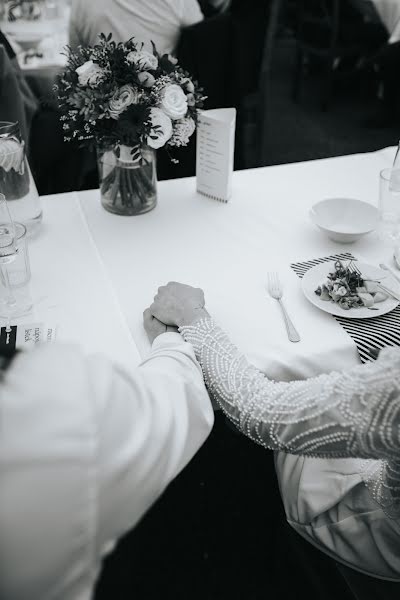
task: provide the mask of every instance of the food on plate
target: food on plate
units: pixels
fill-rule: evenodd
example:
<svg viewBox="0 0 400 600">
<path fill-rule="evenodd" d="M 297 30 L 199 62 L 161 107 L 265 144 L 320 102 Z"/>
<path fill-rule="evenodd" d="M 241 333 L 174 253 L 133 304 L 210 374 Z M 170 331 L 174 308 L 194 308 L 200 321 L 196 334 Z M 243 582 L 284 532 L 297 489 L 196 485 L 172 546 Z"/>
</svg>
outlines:
<svg viewBox="0 0 400 600">
<path fill-rule="evenodd" d="M 383 292 L 379 287 L 378 282 L 371 279 L 364 279 L 362 274 L 351 268 L 352 260 L 345 266 L 341 260 L 337 260 L 334 264 L 335 271 L 328 274 L 326 281 L 319 286 L 314 292 L 324 301 L 333 301 L 346 311 L 352 308 L 366 307 L 372 310 L 378 310 L 374 305 L 387 299 L 388 295 Z"/>
</svg>

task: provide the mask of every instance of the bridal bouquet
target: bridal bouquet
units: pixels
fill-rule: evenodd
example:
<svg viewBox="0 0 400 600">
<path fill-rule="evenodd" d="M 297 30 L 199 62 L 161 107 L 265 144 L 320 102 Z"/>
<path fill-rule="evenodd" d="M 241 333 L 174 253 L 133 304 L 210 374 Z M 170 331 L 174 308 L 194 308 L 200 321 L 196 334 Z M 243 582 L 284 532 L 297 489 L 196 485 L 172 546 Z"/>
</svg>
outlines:
<svg viewBox="0 0 400 600">
<path fill-rule="evenodd" d="M 197 121 L 197 110 L 202 107 L 205 98 L 197 84 L 177 63 L 176 59 L 169 55 L 160 56 L 153 44 L 153 52 L 148 52 L 132 38 L 124 43 L 115 43 L 110 35 L 100 34 L 98 44 L 92 47 L 81 47 L 75 52 L 68 48 L 66 69 L 59 75 L 55 88 L 66 141 L 76 141 L 97 148 L 99 159 L 100 185 L 103 207 L 120 214 L 136 214 L 147 211 L 155 205 L 155 150 L 162 148 L 168 150 L 186 146 L 195 130 Z"/>
</svg>

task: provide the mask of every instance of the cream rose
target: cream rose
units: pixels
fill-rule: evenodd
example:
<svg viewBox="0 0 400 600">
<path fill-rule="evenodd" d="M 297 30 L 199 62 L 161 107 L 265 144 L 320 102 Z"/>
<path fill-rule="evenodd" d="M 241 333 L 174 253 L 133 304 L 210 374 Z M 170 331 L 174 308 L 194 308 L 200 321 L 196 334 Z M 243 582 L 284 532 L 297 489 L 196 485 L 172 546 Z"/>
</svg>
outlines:
<svg viewBox="0 0 400 600">
<path fill-rule="evenodd" d="M 109 110 L 110 116 L 114 119 L 118 119 L 121 113 L 125 111 L 130 105 L 138 102 L 140 95 L 137 89 L 135 89 L 131 84 L 125 84 L 120 88 L 115 91 L 112 97 L 109 102 Z"/>
<path fill-rule="evenodd" d="M 104 79 L 105 75 L 104 70 L 97 64 L 91 60 L 86 62 L 75 70 L 78 76 L 78 80 L 80 85 L 84 86 L 88 85 L 91 87 L 95 87 Z"/>
<path fill-rule="evenodd" d="M 176 84 L 166 85 L 163 91 L 162 99 L 159 107 L 164 111 L 164 113 L 173 120 L 181 119 L 186 115 L 188 106 L 186 96 L 181 87 Z"/>
<path fill-rule="evenodd" d="M 148 88 L 153 86 L 155 82 L 155 78 L 154 77 L 151 73 L 147 72 L 140 72 L 137 77 L 140 83 L 144 87 Z"/>
<path fill-rule="evenodd" d="M 194 120 L 190 117 L 175 121 L 173 129 L 173 135 L 171 139 L 170 144 L 176 146 L 186 146 L 189 142 L 190 137 L 191 137 L 195 130 L 195 124 Z"/>
<path fill-rule="evenodd" d="M 187 93 L 192 93 L 196 90 L 195 89 L 193 82 L 188 78 L 184 78 L 180 83 L 185 89 Z"/>
<path fill-rule="evenodd" d="M 153 70 L 157 69 L 158 65 L 158 60 L 156 56 L 145 50 L 139 51 L 130 51 L 126 57 L 126 61 L 130 64 L 134 64 L 138 70 L 142 71 Z"/>
<path fill-rule="evenodd" d="M 159 108 L 151 108 L 150 113 L 149 120 L 152 126 L 150 134 L 147 137 L 147 145 L 155 149 L 160 148 L 166 144 L 171 137 L 173 131 L 171 119 Z"/>
</svg>

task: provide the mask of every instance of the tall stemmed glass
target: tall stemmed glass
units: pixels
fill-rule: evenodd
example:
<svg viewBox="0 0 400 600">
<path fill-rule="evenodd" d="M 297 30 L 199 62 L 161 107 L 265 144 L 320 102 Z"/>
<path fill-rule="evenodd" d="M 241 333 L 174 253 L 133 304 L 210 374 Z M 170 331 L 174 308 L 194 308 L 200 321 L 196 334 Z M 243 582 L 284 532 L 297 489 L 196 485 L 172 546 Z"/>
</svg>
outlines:
<svg viewBox="0 0 400 600">
<path fill-rule="evenodd" d="M 0 275 L 6 291 L 6 297 L 4 309 L 7 322 L 6 329 L 7 332 L 11 331 L 10 324 L 10 319 L 17 302 L 11 288 L 8 274 L 7 265 L 17 257 L 17 248 L 15 227 L 10 214 L 4 194 L 0 194 Z"/>
</svg>

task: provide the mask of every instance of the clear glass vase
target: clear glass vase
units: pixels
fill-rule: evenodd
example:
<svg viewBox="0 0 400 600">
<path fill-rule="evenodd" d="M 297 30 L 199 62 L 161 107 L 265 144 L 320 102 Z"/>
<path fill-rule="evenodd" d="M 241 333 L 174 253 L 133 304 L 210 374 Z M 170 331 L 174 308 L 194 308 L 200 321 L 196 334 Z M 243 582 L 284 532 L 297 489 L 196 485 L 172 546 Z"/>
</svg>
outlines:
<svg viewBox="0 0 400 600">
<path fill-rule="evenodd" d="M 155 150 L 147 147 L 141 149 L 139 157 L 132 153 L 132 148 L 122 145 L 110 150 L 98 150 L 99 185 L 100 189 L 102 206 L 108 211 L 120 215 L 132 216 L 145 213 L 153 209 L 157 203 L 156 154 Z"/>
<path fill-rule="evenodd" d="M 26 228 L 29 235 L 35 232 L 40 226 L 42 219 L 42 210 L 39 195 L 27 161 L 24 142 L 21 137 L 18 123 L 0 122 L 0 193 L 5 194 L 13 220 L 22 223 Z"/>
</svg>

